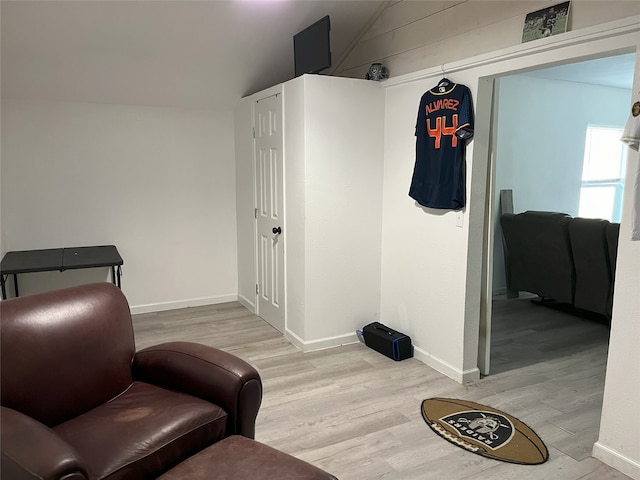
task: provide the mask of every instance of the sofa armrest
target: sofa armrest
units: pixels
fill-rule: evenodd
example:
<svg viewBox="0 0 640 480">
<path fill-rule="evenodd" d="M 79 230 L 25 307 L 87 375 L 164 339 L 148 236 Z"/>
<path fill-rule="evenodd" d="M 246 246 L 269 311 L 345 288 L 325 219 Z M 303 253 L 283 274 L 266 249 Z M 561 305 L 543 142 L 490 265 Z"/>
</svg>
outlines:
<svg viewBox="0 0 640 480">
<path fill-rule="evenodd" d="M 132 368 L 134 379 L 170 389 L 190 394 L 214 403 L 224 409 L 228 415 L 226 436 L 237 434 L 250 438 L 255 438 L 255 423 L 262 396 L 262 383 L 257 370 L 245 361 L 231 354 L 209 346 L 188 342 L 170 342 L 146 348 L 135 354 Z"/>
<path fill-rule="evenodd" d="M 81 466 L 74 449 L 51 429 L 36 420 L 8 407 L 1 407 L 1 413 L 0 420 L 2 427 L 0 431 L 0 440 L 2 453 L 1 468 L 1 477 L 14 480 L 38 479 L 49 480 L 59 479 L 70 480 L 86 480 L 89 476 Z"/>
</svg>

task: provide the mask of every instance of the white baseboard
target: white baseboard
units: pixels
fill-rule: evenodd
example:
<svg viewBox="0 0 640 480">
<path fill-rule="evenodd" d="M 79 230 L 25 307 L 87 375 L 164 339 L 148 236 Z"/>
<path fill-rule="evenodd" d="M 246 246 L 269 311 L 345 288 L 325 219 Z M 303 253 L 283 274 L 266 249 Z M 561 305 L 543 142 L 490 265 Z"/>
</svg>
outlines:
<svg viewBox="0 0 640 480">
<path fill-rule="evenodd" d="M 226 295 L 222 296 L 200 298 L 181 301 L 151 304 L 131 307 L 131 314 L 137 314 L 155 312 L 182 308 L 216 304 L 234 301 L 238 301 L 250 311 L 255 314 L 255 303 L 240 295 Z M 480 377 L 480 372 L 478 368 L 463 371 L 415 346 L 414 348 L 414 357 L 439 372 L 462 384 L 477 381 Z M 311 341 L 305 341 L 288 329 L 284 333 L 286 339 L 303 352 L 310 352 L 359 342 L 355 332 Z"/>
<path fill-rule="evenodd" d="M 238 294 L 238 301 L 250 311 L 251 313 L 256 314 L 256 307 L 255 302 L 248 299 L 242 295 Z"/>
<path fill-rule="evenodd" d="M 239 300 L 237 295 L 233 294 L 210 297 L 205 297 L 178 301 L 157 303 L 151 304 L 132 306 L 130 308 L 132 314 L 136 314 L 149 313 L 170 310 L 183 308 L 217 304 L 235 301 Z"/>
<path fill-rule="evenodd" d="M 621 454 L 597 441 L 593 448 L 592 455 L 599 460 L 635 480 L 640 480 L 640 463 Z"/>
<path fill-rule="evenodd" d="M 437 371 L 462 384 L 468 383 L 479 380 L 480 376 L 480 372 L 478 368 L 463 371 L 434 356 L 427 353 L 419 348 L 414 347 L 414 357 Z M 286 339 L 303 352 L 309 352 L 359 342 L 355 332 L 338 336 L 311 341 L 305 341 L 289 330 L 286 330 L 285 335 Z"/>
<path fill-rule="evenodd" d="M 462 384 L 464 384 L 479 380 L 480 376 L 480 372 L 477 367 L 469 370 L 461 370 L 419 348 L 414 347 L 414 357 L 437 371 Z"/>
<path fill-rule="evenodd" d="M 339 346 L 359 342 L 355 333 L 350 334 L 346 334 L 334 337 L 325 338 L 311 341 L 304 341 L 294 333 L 287 329 L 285 332 L 285 338 L 300 350 L 305 353 Z"/>
</svg>

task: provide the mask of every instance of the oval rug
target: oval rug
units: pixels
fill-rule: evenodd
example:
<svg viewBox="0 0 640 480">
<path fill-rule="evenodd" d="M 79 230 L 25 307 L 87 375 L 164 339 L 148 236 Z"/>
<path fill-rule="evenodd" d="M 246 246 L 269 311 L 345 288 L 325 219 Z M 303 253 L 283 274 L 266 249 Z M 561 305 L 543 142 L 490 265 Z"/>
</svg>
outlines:
<svg viewBox="0 0 640 480">
<path fill-rule="evenodd" d="M 502 411 L 477 403 L 458 399 L 442 398 L 431 398 L 423 401 L 421 408 L 423 419 L 435 433 L 457 446 L 473 453 L 490 458 L 512 463 L 531 465 L 544 463 L 548 458 L 548 451 L 544 443 L 534 431 L 518 419 Z"/>
</svg>

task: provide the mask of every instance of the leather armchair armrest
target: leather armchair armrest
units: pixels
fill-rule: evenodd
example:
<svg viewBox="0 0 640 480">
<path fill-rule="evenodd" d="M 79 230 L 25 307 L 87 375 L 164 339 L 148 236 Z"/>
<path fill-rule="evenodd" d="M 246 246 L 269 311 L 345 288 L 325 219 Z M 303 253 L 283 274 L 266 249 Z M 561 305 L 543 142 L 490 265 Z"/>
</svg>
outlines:
<svg viewBox="0 0 640 480">
<path fill-rule="evenodd" d="M 250 438 L 255 438 L 255 423 L 262 396 L 262 383 L 257 370 L 245 361 L 231 354 L 209 346 L 188 342 L 170 342 L 146 348 L 135 354 L 132 368 L 134 380 L 142 381 L 166 388 L 190 394 L 214 403 L 224 409 L 228 415 L 226 436 L 237 434 Z"/>
<path fill-rule="evenodd" d="M 13 480 L 39 479 L 46 480 L 86 480 L 89 476 L 80 464 L 75 450 L 51 429 L 38 421 L 15 410 L 5 407 L 1 407 L 1 424 L 0 439 L 2 455 L 1 464 L 1 477 Z"/>
</svg>

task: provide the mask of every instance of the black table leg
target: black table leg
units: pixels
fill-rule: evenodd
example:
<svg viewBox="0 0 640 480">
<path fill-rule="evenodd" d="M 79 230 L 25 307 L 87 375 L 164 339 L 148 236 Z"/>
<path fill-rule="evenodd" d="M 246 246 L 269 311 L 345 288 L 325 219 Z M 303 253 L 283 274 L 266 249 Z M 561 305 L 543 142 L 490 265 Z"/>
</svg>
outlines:
<svg viewBox="0 0 640 480">
<path fill-rule="evenodd" d="M 111 277 L 112 279 L 112 283 L 118 287 L 119 288 L 121 288 L 121 267 L 119 266 L 112 265 L 112 273 Z"/>
<path fill-rule="evenodd" d="M 14 280 L 14 286 L 15 296 L 16 298 L 19 297 L 19 291 L 17 274 L 13 274 Z"/>
<path fill-rule="evenodd" d="M 6 277 L 8 277 L 8 274 L 7 276 L 3 275 L 0 275 L 0 282 L 2 294 L 2 299 L 5 300 L 6 300 L 6 287 L 5 283 L 6 281 Z"/>
</svg>

